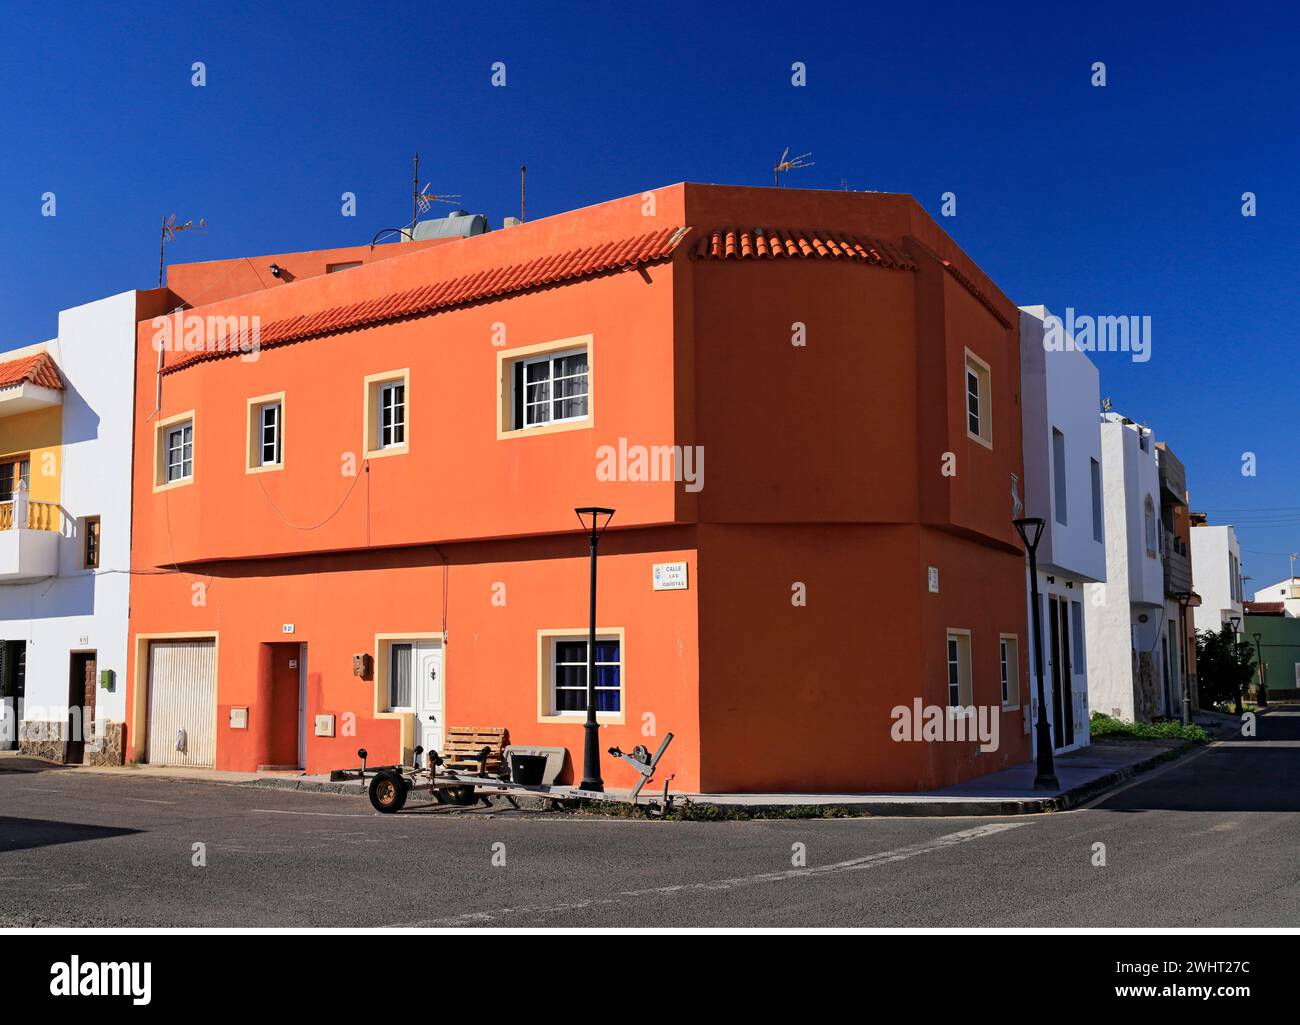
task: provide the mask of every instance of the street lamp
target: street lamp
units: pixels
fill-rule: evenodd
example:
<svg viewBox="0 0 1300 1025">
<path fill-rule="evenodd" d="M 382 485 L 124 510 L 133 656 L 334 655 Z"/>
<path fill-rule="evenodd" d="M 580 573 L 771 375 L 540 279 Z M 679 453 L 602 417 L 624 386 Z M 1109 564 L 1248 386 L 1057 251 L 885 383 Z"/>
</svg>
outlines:
<svg viewBox="0 0 1300 1025">
<path fill-rule="evenodd" d="M 1188 671 L 1186 620 L 1188 606 L 1196 599 L 1195 605 L 1199 605 L 1199 597 L 1192 592 L 1187 591 L 1174 594 L 1180 605 L 1179 637 L 1182 650 L 1183 684 L 1183 702 L 1182 721 L 1183 725 L 1191 725 L 1190 707 L 1191 703 L 1190 684 L 1190 675 Z"/>
<path fill-rule="evenodd" d="M 1230 616 L 1228 621 L 1231 626 L 1233 631 L 1234 651 L 1234 663 L 1238 660 L 1238 631 L 1240 626 L 1241 620 L 1240 616 Z M 1243 712 L 1240 687 L 1235 687 L 1235 710 L 1234 714 L 1240 716 Z"/>
<path fill-rule="evenodd" d="M 1034 639 L 1035 670 L 1037 677 L 1038 718 L 1036 724 L 1036 752 L 1037 770 L 1034 785 L 1035 789 L 1060 790 L 1060 784 L 1055 774 L 1050 729 L 1046 715 L 1042 642 L 1036 560 L 1036 552 L 1045 524 L 1042 518 L 1031 517 L 1012 520 L 1014 525 L 1028 552 L 1031 588 L 1032 624 Z"/>
<path fill-rule="evenodd" d="M 613 517 L 615 510 L 601 507 L 582 507 L 574 509 L 589 540 L 590 556 L 589 628 L 587 650 L 587 687 L 586 720 L 584 726 L 584 756 L 581 789 L 602 792 L 603 784 L 600 774 L 600 746 L 596 708 L 595 655 L 596 645 L 597 549 L 599 538 Z"/>
<path fill-rule="evenodd" d="M 1252 633 L 1255 641 L 1255 649 L 1260 677 L 1256 704 L 1260 707 L 1267 707 L 1267 690 L 1265 672 L 1265 666 L 1262 657 L 1262 633 Z"/>
</svg>

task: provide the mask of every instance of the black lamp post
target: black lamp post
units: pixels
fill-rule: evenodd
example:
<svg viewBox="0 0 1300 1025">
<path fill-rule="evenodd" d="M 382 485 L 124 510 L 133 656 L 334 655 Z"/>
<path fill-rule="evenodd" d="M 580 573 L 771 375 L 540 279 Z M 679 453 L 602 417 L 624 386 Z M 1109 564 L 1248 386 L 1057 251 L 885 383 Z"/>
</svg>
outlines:
<svg viewBox="0 0 1300 1025">
<path fill-rule="evenodd" d="M 1037 770 L 1034 785 L 1035 789 L 1060 790 L 1060 784 L 1055 774 L 1050 727 L 1046 716 L 1040 606 L 1037 578 L 1036 552 L 1045 524 L 1042 518 L 1033 517 L 1013 520 L 1014 525 L 1028 552 L 1031 589 L 1031 615 L 1034 638 L 1034 653 L 1037 684 L 1038 715 L 1036 727 Z"/>
<path fill-rule="evenodd" d="M 603 783 L 600 773 L 600 746 L 596 706 L 595 649 L 596 645 L 597 555 L 598 540 L 612 518 L 616 510 L 600 507 L 574 508 L 590 544 L 590 589 L 589 626 L 587 652 L 587 686 L 586 719 L 584 727 L 584 749 L 583 774 L 580 789 L 603 792 Z"/>
<path fill-rule="evenodd" d="M 1267 707 L 1267 689 L 1264 663 L 1262 657 L 1262 633 L 1252 633 L 1255 641 L 1255 650 L 1260 677 L 1256 704 L 1260 707 Z"/>
<path fill-rule="evenodd" d="M 1238 657 L 1238 633 L 1241 621 L 1240 616 L 1229 616 L 1229 623 L 1233 629 L 1234 652 L 1234 662 L 1236 662 Z M 1243 712 L 1241 692 L 1242 688 L 1239 686 L 1234 688 L 1235 694 L 1235 714 L 1240 716 Z"/>
<path fill-rule="evenodd" d="M 1174 594 L 1180 605 L 1179 638 L 1182 652 L 1183 698 L 1182 721 L 1183 725 L 1190 725 L 1191 721 L 1190 708 L 1191 701 L 1187 651 L 1186 619 L 1187 609 L 1194 596 L 1192 592 L 1187 591 Z"/>
</svg>

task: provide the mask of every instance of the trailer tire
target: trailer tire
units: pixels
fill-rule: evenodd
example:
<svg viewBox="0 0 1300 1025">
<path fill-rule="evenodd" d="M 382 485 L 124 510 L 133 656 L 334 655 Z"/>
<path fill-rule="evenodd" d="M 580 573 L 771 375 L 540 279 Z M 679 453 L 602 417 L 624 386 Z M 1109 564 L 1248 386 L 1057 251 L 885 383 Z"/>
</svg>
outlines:
<svg viewBox="0 0 1300 1025">
<path fill-rule="evenodd" d="M 386 771 L 373 776 L 369 786 L 368 795 L 372 806 L 380 813 L 390 814 L 399 811 L 405 804 L 409 789 L 407 782 L 398 772 Z"/>
</svg>

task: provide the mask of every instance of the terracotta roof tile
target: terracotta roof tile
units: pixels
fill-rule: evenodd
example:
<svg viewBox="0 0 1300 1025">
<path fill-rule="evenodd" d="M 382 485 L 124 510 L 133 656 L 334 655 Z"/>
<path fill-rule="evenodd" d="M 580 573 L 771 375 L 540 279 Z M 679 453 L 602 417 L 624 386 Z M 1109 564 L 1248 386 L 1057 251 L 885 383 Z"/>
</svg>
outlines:
<svg viewBox="0 0 1300 1025">
<path fill-rule="evenodd" d="M 29 382 L 41 387 L 63 390 L 64 383 L 53 360 L 47 353 L 42 352 L 32 355 L 0 363 L 0 388 L 14 387 Z"/>
<path fill-rule="evenodd" d="M 841 259 L 893 269 L 917 270 L 916 265 L 902 250 L 880 239 L 862 236 L 853 236 L 819 230 L 756 227 L 751 229 L 725 228 L 714 229 L 701 235 L 695 245 L 694 254 L 695 259 L 762 259 L 785 258 Z"/>
<path fill-rule="evenodd" d="M 410 316 L 429 314 L 445 309 L 614 270 L 638 266 L 670 257 L 689 229 L 682 227 L 668 227 L 624 240 L 618 240 L 543 257 L 525 263 L 489 269 L 361 302 L 278 320 L 262 326 L 259 343 L 261 349 Z M 176 362 L 162 369 L 165 375 L 197 363 L 239 355 L 228 346 L 217 345 L 210 350 L 186 353 Z"/>
</svg>

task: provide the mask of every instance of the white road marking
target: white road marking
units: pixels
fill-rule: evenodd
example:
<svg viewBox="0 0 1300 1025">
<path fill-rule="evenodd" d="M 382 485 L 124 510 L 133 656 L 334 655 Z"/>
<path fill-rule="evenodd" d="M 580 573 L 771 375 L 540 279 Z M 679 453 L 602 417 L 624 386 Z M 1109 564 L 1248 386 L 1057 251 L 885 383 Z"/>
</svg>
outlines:
<svg viewBox="0 0 1300 1025">
<path fill-rule="evenodd" d="M 177 802 L 163 800 L 149 799 L 126 797 L 122 797 L 121 800 L 128 801 L 132 801 L 140 803 L 146 803 L 166 805 L 172 805 Z"/>
<path fill-rule="evenodd" d="M 388 928 L 425 928 L 484 924 L 506 916 L 526 914 L 534 915 L 584 909 L 595 906 L 618 904 L 637 898 L 693 892 L 704 890 L 723 891 L 751 885 L 804 879 L 872 868 L 943 850 L 1020 827 L 1033 825 L 1032 820 L 986 824 L 892 850 L 875 853 L 841 862 L 709 881 L 622 891 L 608 898 L 599 898 L 542 906 L 508 907 L 392 926 Z"/>
<path fill-rule="evenodd" d="M 290 815 L 298 815 L 324 817 L 342 817 L 376 819 L 382 819 L 387 817 L 379 814 L 321 812 L 274 809 L 262 809 L 254 808 L 249 811 L 260 813 Z"/>
</svg>

